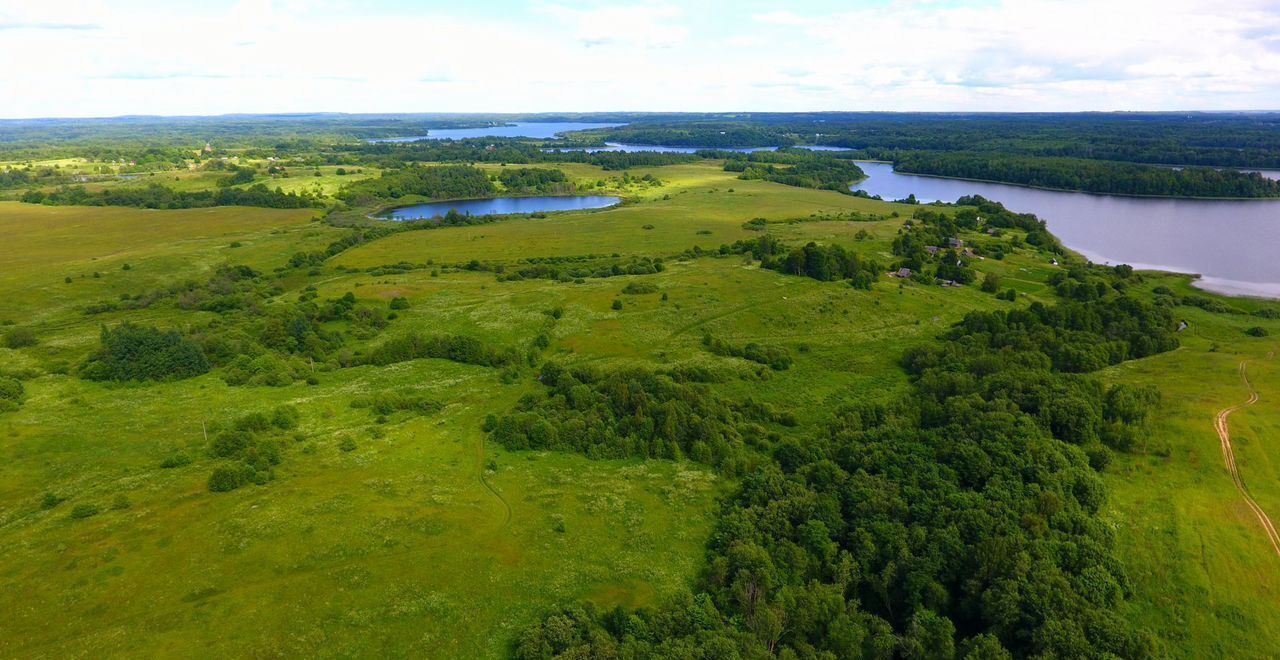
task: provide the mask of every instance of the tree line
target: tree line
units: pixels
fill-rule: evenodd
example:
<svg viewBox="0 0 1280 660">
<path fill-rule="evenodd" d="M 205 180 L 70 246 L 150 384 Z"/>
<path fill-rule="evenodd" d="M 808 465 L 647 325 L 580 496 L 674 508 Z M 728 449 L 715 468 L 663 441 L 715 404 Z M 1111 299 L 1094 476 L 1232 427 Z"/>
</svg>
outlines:
<svg viewBox="0 0 1280 660">
<path fill-rule="evenodd" d="M 385 171 L 378 177 L 355 182 L 346 186 L 338 195 L 346 202 L 356 204 L 370 203 L 409 196 L 419 196 L 432 199 L 458 199 L 487 197 L 496 194 L 496 188 L 483 170 L 469 165 L 445 165 L 433 166 L 411 165 L 400 169 Z"/>
<path fill-rule="evenodd" d="M 865 173 L 855 162 L 818 154 L 813 154 L 796 158 L 788 154 L 778 154 L 786 159 L 786 164 L 777 164 L 749 158 L 740 158 L 729 160 L 724 167 L 725 171 L 740 172 L 738 179 L 749 180 L 755 179 L 769 181 L 797 187 L 837 191 L 846 194 L 851 194 L 849 184 L 865 178 Z"/>
<path fill-rule="evenodd" d="M 273 191 L 261 183 L 245 188 L 221 188 L 217 190 L 177 191 L 160 184 L 153 183 L 145 187 L 132 187 L 110 188 L 92 192 L 81 186 L 63 187 L 50 192 L 30 189 L 21 196 L 21 201 L 34 204 L 55 205 L 118 206 L 157 209 L 179 209 L 221 206 L 247 206 L 290 209 L 315 207 L 319 206 L 319 201 L 305 193 L 285 192 L 278 188 Z"/>
<path fill-rule="evenodd" d="M 973 179 L 981 179 L 1039 187 L 1112 194 L 1185 197 L 1280 197 L 1280 181 L 1268 179 L 1259 174 L 1200 167 L 1174 168 L 1074 158 L 1054 158 L 973 153 L 912 152 L 896 157 L 894 165 L 896 170 L 910 173 Z"/>
</svg>

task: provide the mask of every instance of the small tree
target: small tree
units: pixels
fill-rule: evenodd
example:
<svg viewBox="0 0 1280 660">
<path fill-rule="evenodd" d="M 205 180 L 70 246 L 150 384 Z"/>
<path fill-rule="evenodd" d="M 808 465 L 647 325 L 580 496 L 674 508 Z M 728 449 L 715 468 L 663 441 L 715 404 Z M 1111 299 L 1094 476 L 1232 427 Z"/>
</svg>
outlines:
<svg viewBox="0 0 1280 660">
<path fill-rule="evenodd" d="M 8 331 L 5 337 L 5 345 L 11 349 L 16 349 L 33 346 L 37 343 L 37 339 L 33 329 L 26 327 L 14 327 Z"/>
<path fill-rule="evenodd" d="M 247 482 L 245 466 L 237 465 L 226 465 L 215 468 L 208 479 L 208 489 L 212 492 L 228 492 L 238 488 Z"/>
</svg>

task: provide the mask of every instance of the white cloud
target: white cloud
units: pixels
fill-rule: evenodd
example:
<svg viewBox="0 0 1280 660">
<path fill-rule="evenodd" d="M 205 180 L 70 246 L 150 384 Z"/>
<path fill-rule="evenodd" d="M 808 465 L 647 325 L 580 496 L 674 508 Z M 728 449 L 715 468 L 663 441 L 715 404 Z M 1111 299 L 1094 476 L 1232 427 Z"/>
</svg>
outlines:
<svg viewBox="0 0 1280 660">
<path fill-rule="evenodd" d="M 812 25 L 815 21 L 786 10 L 781 10 L 756 14 L 751 17 L 755 21 L 761 23 L 777 25 L 803 26 Z"/>
<path fill-rule="evenodd" d="M 587 10 L 570 9 L 559 5 L 551 5 L 544 8 L 544 12 L 559 19 L 573 28 L 575 37 L 584 44 L 589 46 L 620 45 L 647 48 L 669 48 L 683 43 L 688 37 L 689 31 L 686 27 L 672 23 L 672 19 L 678 18 L 682 13 L 679 8 L 668 5 L 605 6 Z"/>
<path fill-rule="evenodd" d="M 1280 108 L 1280 9 L 1275 0 L 1233 0 L 1229 11 L 1206 0 L 984 0 L 978 3 L 903 1 L 820 14 L 794 2 L 785 10 L 752 13 L 727 0 L 697 6 L 599 0 L 564 0 L 527 9 L 463 13 L 433 2 L 427 10 L 384 9 L 350 0 L 246 0 L 222 7 L 132 0 L 0 0 L 0 61 L 22 65 L 0 67 L 0 116 L 75 116 L 135 113 L 188 114 L 294 111 L 400 112 L 419 111 L 726 110 L 1049 110 Z"/>
</svg>

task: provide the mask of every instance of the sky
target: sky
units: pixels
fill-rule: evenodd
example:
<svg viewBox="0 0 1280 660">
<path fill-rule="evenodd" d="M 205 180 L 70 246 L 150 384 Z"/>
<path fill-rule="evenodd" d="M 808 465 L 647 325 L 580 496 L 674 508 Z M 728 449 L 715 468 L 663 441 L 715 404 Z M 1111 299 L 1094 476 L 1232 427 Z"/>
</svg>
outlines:
<svg viewBox="0 0 1280 660">
<path fill-rule="evenodd" d="M 1280 109 L 1280 0 L 813 0 L 809 1 L 701 0 L 697 2 L 314 0 L 0 0 L 0 118 L 301 112 L 815 111 L 822 110 L 946 111 L 1219 110 Z"/>
</svg>

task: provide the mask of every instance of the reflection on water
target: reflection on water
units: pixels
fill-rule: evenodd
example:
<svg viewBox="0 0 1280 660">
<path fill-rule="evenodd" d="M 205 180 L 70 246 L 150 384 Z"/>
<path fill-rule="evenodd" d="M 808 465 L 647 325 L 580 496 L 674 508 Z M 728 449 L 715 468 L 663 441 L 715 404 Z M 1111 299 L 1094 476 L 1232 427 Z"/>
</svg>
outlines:
<svg viewBox="0 0 1280 660">
<path fill-rule="evenodd" d="M 516 122 L 510 125 L 479 128 L 447 129 L 432 129 L 425 135 L 377 139 L 370 139 L 369 143 L 399 143 L 438 139 L 461 139 L 483 137 L 519 137 L 539 139 L 550 139 L 564 132 L 622 126 L 620 123 L 563 122 Z"/>
<path fill-rule="evenodd" d="M 1203 274 L 1197 285 L 1214 291 L 1236 295 L 1280 297 L 1280 258 L 1275 257 L 1275 248 L 1280 245 L 1280 200 L 1195 200 L 1127 197 L 1041 190 L 1010 185 L 895 173 L 890 164 L 859 162 L 869 178 L 852 187 L 893 201 L 913 194 L 923 203 L 939 200 L 953 202 L 961 196 L 976 194 L 1002 203 L 1011 210 L 1037 214 L 1065 245 L 1098 263 L 1127 263 L 1137 267 Z"/>
<path fill-rule="evenodd" d="M 449 201 L 420 204 L 395 208 L 379 215 L 383 219 L 402 220 L 426 219 L 445 216 L 451 209 L 465 215 L 481 216 L 593 209 L 611 206 L 619 202 L 619 198 L 610 196 L 587 196 L 566 195 L 558 196 L 493 198 Z"/>
</svg>

